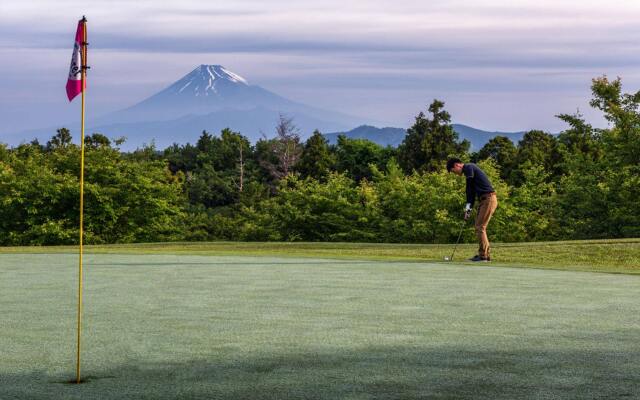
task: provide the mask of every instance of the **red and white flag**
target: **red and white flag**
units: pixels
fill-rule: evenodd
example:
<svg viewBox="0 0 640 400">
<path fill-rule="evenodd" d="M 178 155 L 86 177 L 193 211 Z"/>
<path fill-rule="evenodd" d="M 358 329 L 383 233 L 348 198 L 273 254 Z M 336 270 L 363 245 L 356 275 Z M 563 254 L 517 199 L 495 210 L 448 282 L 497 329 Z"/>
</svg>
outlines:
<svg viewBox="0 0 640 400">
<path fill-rule="evenodd" d="M 86 40 L 84 30 L 85 19 L 79 21 L 76 33 L 74 46 L 66 89 L 67 94 L 69 101 L 72 101 L 74 97 L 83 91 L 82 85 L 81 72 L 83 63 L 82 62 L 82 48 Z M 86 78 L 84 84 L 84 89 L 86 89 Z"/>
</svg>

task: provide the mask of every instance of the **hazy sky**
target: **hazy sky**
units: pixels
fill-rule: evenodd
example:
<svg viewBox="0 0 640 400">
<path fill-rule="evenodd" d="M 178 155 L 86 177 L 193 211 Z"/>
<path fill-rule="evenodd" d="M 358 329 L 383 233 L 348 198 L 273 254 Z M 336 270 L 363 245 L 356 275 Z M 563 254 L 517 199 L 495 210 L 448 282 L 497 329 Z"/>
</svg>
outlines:
<svg viewBox="0 0 640 400">
<path fill-rule="evenodd" d="M 534 128 L 557 132 L 566 126 L 553 115 L 574 112 L 579 108 L 594 123 L 601 124 L 600 115 L 589 108 L 591 78 L 603 75 L 622 78 L 625 92 L 640 90 L 640 0 L 561 0 L 387 1 L 368 0 L 248 1 L 90 1 L 0 0 L 0 134 L 29 128 L 53 125 L 78 118 L 79 101 L 68 104 L 64 90 L 77 20 L 84 14 L 88 19 L 90 75 L 87 102 L 89 117 L 130 106 L 167 86 L 201 64 L 221 64 L 256 84 L 289 98 L 311 105 L 367 117 L 398 127 L 411 126 L 414 116 L 436 98 L 443 100 L 454 121 L 487 130 L 525 130 Z"/>
</svg>

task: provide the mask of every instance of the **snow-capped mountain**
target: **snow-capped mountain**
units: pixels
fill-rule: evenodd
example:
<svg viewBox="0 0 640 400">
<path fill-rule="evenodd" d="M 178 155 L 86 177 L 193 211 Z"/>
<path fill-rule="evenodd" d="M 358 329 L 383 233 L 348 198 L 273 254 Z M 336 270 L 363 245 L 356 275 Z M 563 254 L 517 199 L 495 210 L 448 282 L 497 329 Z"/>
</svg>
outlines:
<svg viewBox="0 0 640 400">
<path fill-rule="evenodd" d="M 201 65 L 190 73 L 156 95 L 157 96 L 176 96 L 185 99 L 196 97 L 205 98 L 216 98 L 221 99 L 231 91 L 243 90 L 250 87 L 249 83 L 242 77 L 230 71 L 219 65 Z"/>
<path fill-rule="evenodd" d="M 265 135 L 271 137 L 280 113 L 293 118 L 303 137 L 309 136 L 315 128 L 324 131 L 335 131 L 351 128 L 366 122 L 359 118 L 335 112 L 319 109 L 292 101 L 256 85 L 252 85 L 243 77 L 220 65 L 201 65 L 182 78 L 156 94 L 128 108 L 110 114 L 98 119 L 91 129 L 111 137 L 126 136 L 128 143 L 138 145 L 149 142 L 153 139 L 158 147 L 178 143 L 195 142 L 203 129 L 215 134 L 225 127 L 237 130 L 254 141 Z"/>
<path fill-rule="evenodd" d="M 165 120 L 169 120 L 187 115 L 201 115 L 221 110 L 225 108 L 238 109 L 248 109 L 267 104 L 279 106 L 291 102 L 258 86 L 249 85 L 246 79 L 220 65 L 201 65 L 182 78 L 156 94 L 126 109 L 110 114 L 100 119 L 100 123 L 120 123 Z"/>
</svg>

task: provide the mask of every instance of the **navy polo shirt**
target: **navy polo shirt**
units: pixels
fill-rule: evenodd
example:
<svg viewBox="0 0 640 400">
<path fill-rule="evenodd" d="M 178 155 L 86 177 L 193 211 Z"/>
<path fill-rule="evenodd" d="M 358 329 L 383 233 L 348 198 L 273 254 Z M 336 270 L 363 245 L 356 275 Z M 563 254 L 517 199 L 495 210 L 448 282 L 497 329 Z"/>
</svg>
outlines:
<svg viewBox="0 0 640 400">
<path fill-rule="evenodd" d="M 480 197 L 485 194 L 490 193 L 495 191 L 486 175 L 476 164 L 470 163 L 465 163 L 462 169 L 463 173 L 466 178 L 466 191 L 467 203 L 469 203 L 473 206 L 476 196 Z"/>
</svg>

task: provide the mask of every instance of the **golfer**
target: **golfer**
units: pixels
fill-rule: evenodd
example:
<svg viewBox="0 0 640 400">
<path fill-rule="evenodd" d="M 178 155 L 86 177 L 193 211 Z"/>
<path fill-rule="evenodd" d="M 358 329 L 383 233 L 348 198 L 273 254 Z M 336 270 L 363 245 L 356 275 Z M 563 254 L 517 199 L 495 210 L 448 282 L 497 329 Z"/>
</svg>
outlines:
<svg viewBox="0 0 640 400">
<path fill-rule="evenodd" d="M 466 204 L 464 210 L 464 219 L 466 220 L 470 217 L 471 211 L 475 201 L 476 195 L 479 199 L 479 204 L 475 222 L 475 229 L 479 245 L 478 254 L 469 260 L 477 262 L 487 262 L 491 261 L 490 254 L 490 244 L 486 232 L 487 226 L 498 205 L 496 193 L 485 173 L 475 164 L 471 163 L 463 163 L 459 158 L 452 158 L 447 161 L 447 171 L 452 172 L 459 176 L 465 175 L 466 179 Z"/>
</svg>

